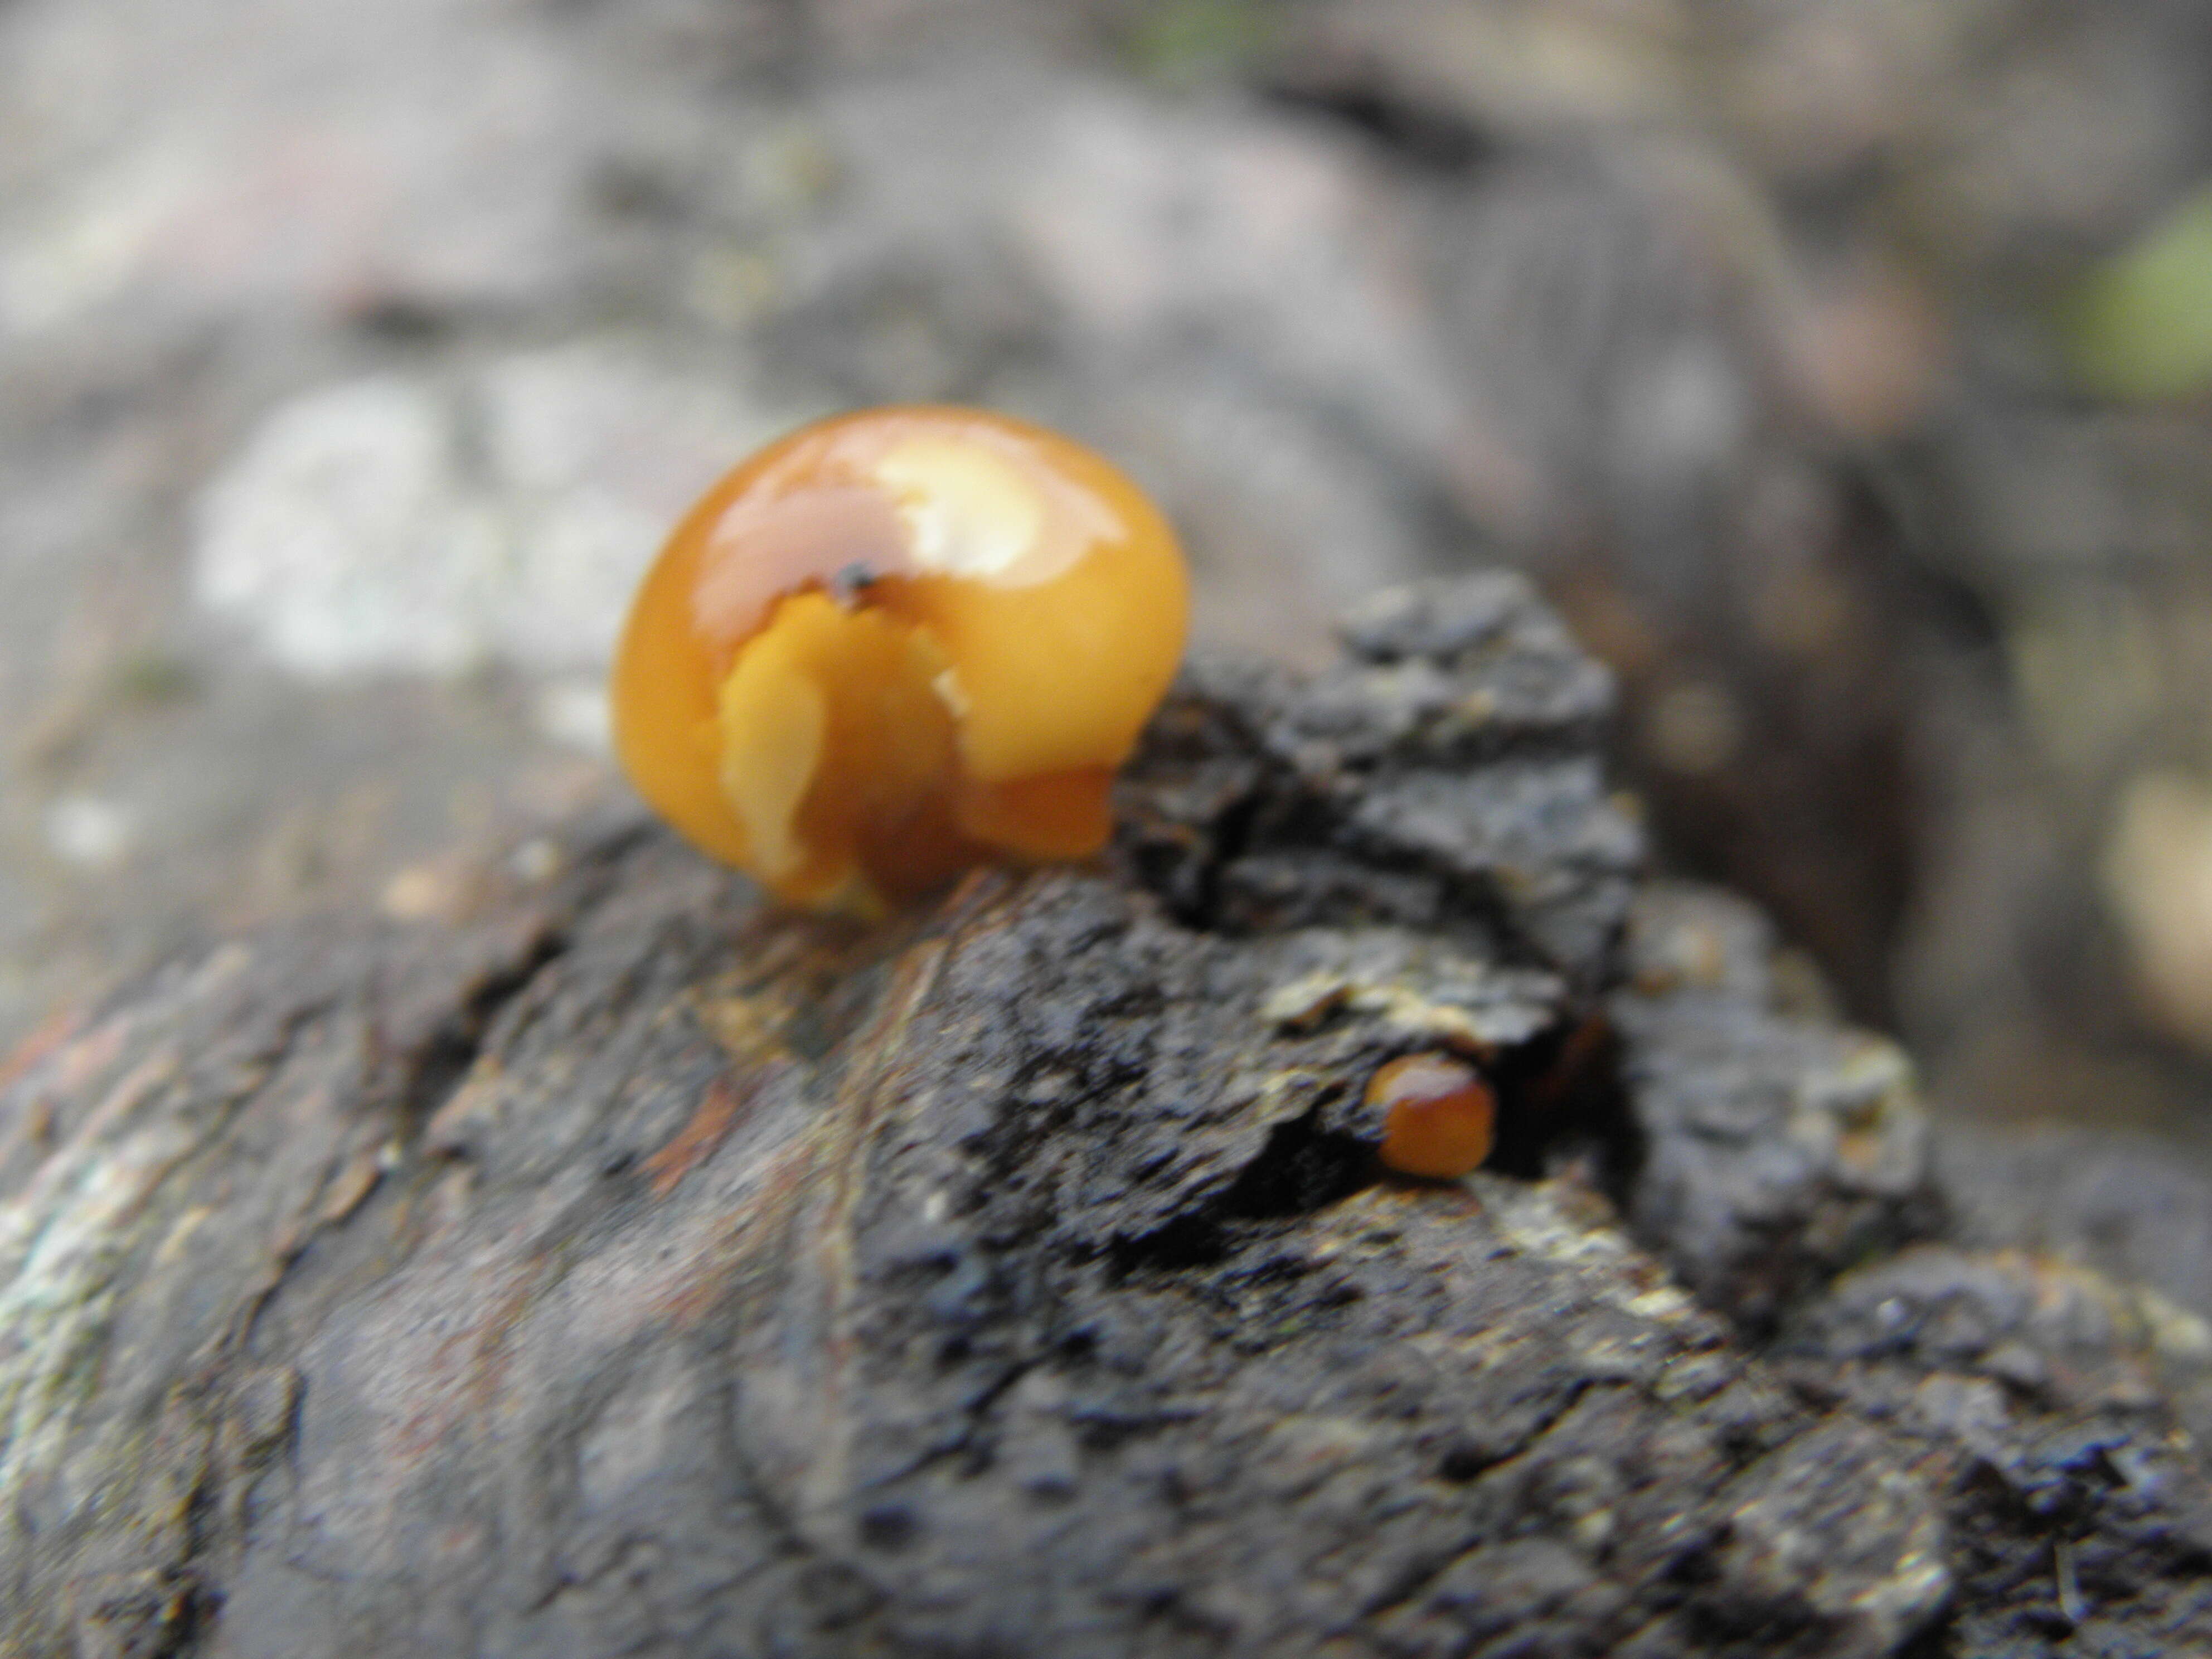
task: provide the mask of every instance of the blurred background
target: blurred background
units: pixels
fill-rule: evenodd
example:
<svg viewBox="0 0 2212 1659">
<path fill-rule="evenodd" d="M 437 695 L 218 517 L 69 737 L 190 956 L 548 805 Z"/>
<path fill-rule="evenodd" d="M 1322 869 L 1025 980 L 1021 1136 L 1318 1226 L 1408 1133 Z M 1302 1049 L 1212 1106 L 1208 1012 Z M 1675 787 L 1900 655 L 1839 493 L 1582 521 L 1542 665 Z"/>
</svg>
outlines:
<svg viewBox="0 0 2212 1659">
<path fill-rule="evenodd" d="M 1191 544 L 1206 645 L 1315 660 L 1341 602 L 1394 577 L 1504 561 L 1530 570 L 1626 686 L 1620 757 L 1668 861 L 1756 895 L 1800 942 L 1802 980 L 1907 1040 L 1942 1109 L 1962 1118 L 2106 1122 L 2157 1132 L 2212 1164 L 2212 5 L 2185 0 L 0 0 L 0 1055 L 105 983 L 226 927 L 337 906 L 454 917 L 556 862 L 543 825 L 612 791 L 599 676 L 631 582 L 675 512 L 744 450 L 808 416 L 894 398 L 983 402 L 1048 420 L 1103 447 L 1159 493 Z"/>
</svg>

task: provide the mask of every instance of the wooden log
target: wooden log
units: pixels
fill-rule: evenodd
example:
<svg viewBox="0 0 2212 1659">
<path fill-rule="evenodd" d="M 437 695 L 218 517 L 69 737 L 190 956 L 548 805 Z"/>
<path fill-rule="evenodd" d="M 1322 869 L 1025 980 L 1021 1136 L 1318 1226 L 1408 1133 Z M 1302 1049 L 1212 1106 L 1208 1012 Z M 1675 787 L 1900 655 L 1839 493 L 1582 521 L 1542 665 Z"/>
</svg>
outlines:
<svg viewBox="0 0 2212 1659">
<path fill-rule="evenodd" d="M 1725 898 L 1638 886 L 1638 840 L 1595 757 L 1609 685 L 1515 580 L 1491 578 L 1382 599 L 1348 624 L 1346 663 L 1311 680 L 1238 670 L 1195 674 L 1161 717 L 1124 787 L 1122 839 L 1097 866 L 973 877 L 937 907 L 879 929 L 784 915 L 627 811 L 572 826 L 557 874 L 464 928 L 302 926 L 236 940 L 150 978 L 25 1056 L 0 1088 L 0 1646 L 9 1656 L 1292 1655 L 1936 1653 L 1960 1629 L 1983 1651 L 2055 1652 L 2069 1632 L 2181 1647 L 2208 1634 L 2205 1471 L 2186 1434 L 2191 1317 L 2051 1321 L 2027 1258 L 1911 1242 L 1941 1227 L 1923 1119 L 1890 1050 L 1779 1010 L 1755 923 Z M 1406 1182 L 1380 1169 L 1364 1082 L 1387 1060 L 1431 1048 L 1475 1060 L 1498 1086 L 1504 1121 L 1497 1165 L 1461 1182 Z M 2087 1344 L 2134 1392 L 2021 1384 L 2040 1353 Z M 1940 1340 L 1947 1310 L 1972 1294 L 1978 1344 Z M 2069 1308 L 2136 1294 L 2077 1269 Z"/>
</svg>

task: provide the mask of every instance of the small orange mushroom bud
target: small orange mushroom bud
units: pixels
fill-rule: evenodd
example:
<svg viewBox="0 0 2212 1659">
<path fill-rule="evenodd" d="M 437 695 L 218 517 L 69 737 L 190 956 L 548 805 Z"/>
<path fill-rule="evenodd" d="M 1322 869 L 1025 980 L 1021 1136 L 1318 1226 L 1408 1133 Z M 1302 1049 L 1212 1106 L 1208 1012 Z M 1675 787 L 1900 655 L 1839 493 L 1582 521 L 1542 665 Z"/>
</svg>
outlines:
<svg viewBox="0 0 2212 1659">
<path fill-rule="evenodd" d="M 1403 1174 L 1437 1179 L 1455 1179 L 1481 1165 L 1493 1144 L 1495 1103 L 1492 1091 L 1468 1065 L 1441 1054 L 1425 1054 L 1401 1058 L 1380 1068 L 1370 1083 L 1366 1097 L 1369 1106 L 1386 1113 L 1380 1158 L 1385 1166 Z"/>
<path fill-rule="evenodd" d="M 981 860 L 1087 857 L 1109 837 L 1110 781 L 1173 678 L 1188 632 L 1188 577 L 1172 530 L 1134 483 L 1091 451 L 1045 429 L 994 413 L 944 406 L 864 410 L 801 428 L 751 457 L 720 481 L 678 526 L 637 594 L 612 678 L 617 750 L 639 792 L 691 842 L 798 906 L 872 915 Z"/>
</svg>

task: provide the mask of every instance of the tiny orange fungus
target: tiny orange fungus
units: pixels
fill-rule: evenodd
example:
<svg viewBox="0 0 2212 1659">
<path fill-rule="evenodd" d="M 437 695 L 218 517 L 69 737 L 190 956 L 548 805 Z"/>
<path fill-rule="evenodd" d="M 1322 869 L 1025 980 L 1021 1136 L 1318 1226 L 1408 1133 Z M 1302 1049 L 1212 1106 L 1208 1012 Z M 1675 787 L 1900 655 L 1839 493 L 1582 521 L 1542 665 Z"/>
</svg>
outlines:
<svg viewBox="0 0 2212 1659">
<path fill-rule="evenodd" d="M 1495 1125 L 1495 1098 L 1492 1090 L 1472 1067 L 1460 1060 L 1438 1054 L 1419 1054 L 1393 1061 L 1378 1069 L 1367 1088 L 1367 1103 L 1384 1115 L 1381 1162 L 1398 1173 L 1435 1179 L 1454 1179 L 1480 1167 L 1492 1149 Z"/>
</svg>

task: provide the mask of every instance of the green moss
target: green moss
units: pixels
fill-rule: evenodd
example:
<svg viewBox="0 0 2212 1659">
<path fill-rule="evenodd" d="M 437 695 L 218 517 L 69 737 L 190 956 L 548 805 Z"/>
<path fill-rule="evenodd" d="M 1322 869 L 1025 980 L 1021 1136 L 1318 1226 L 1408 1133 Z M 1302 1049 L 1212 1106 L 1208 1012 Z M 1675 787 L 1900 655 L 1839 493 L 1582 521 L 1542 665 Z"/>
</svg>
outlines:
<svg viewBox="0 0 2212 1659">
<path fill-rule="evenodd" d="M 156 706 L 185 701 L 196 696 L 200 689 L 199 674 L 191 664 L 157 647 L 150 647 L 126 655 L 113 668 L 111 683 L 118 700 L 134 704 Z"/>
<path fill-rule="evenodd" d="M 1256 0 L 1164 0 L 1144 9 L 1131 29 L 1127 41 L 1129 58 L 1139 72 L 1156 80 L 1180 83 L 1239 72 L 1251 66 L 1273 44 L 1276 19 Z"/>
<path fill-rule="evenodd" d="M 2199 191 L 2108 263 L 2076 296 L 2067 331 L 2075 374 L 2086 390 L 2127 400 L 2154 400 L 2187 396 L 2212 387 L 2212 186 Z"/>
</svg>

